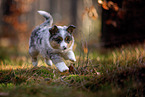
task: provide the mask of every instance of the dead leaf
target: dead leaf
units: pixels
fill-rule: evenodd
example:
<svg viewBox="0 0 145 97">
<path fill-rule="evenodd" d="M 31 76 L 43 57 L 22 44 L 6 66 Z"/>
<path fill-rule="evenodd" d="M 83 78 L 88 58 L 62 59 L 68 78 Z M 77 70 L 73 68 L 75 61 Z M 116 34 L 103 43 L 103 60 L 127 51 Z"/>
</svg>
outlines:
<svg viewBox="0 0 145 97">
<path fill-rule="evenodd" d="M 85 15 L 88 15 L 91 19 L 96 20 L 98 18 L 98 14 L 96 8 L 93 6 L 92 6 L 88 8 L 87 6 L 82 14 L 82 19 L 84 19 Z"/>
<path fill-rule="evenodd" d="M 71 72 L 69 73 L 74 72 L 74 67 L 70 65 L 69 68 L 69 72 Z"/>
<path fill-rule="evenodd" d="M 103 0 L 98 0 L 98 3 L 102 5 L 103 9 L 107 10 L 112 9 L 116 11 L 120 10 L 119 9 L 118 5 L 116 5 L 118 4 L 111 1 L 109 1 L 107 2 L 106 0 L 102 1 Z"/>
<path fill-rule="evenodd" d="M 117 27 L 117 25 L 116 21 L 115 21 L 111 19 L 110 19 L 105 22 L 107 25 L 111 25 L 111 24 L 115 27 Z"/>
<path fill-rule="evenodd" d="M 84 47 L 84 53 L 87 54 L 88 52 L 88 48 Z"/>
<path fill-rule="evenodd" d="M 124 19 L 125 12 L 123 10 L 119 10 L 117 14 L 117 15 L 120 19 Z"/>
<path fill-rule="evenodd" d="M 98 18 L 98 14 L 94 6 L 91 6 L 88 13 L 89 17 L 93 19 L 94 20 L 96 20 Z"/>
<path fill-rule="evenodd" d="M 109 9 L 108 5 L 106 1 L 104 1 L 102 5 L 102 6 L 105 10 L 109 10 Z"/>
<path fill-rule="evenodd" d="M 114 9 L 112 10 L 118 11 L 119 9 L 118 5 L 116 5 L 118 4 L 111 1 L 108 1 L 108 7 Z"/>
</svg>

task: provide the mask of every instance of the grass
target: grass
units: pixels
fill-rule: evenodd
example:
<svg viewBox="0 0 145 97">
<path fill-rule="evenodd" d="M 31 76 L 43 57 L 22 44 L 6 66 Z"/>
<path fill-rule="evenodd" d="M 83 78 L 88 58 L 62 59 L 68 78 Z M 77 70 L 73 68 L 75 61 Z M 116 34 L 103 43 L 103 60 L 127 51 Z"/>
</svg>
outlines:
<svg viewBox="0 0 145 97">
<path fill-rule="evenodd" d="M 144 43 L 137 46 L 132 45 L 119 48 L 103 50 L 90 50 L 89 55 L 82 52 L 78 52 L 76 56 L 78 61 L 72 66 L 70 66 L 71 70 L 68 74 L 63 74 L 58 71 L 54 66 L 51 67 L 46 65 L 43 61 L 39 61 L 40 66 L 36 67 L 32 66 L 30 58 L 28 54 L 22 53 L 16 53 L 11 50 L 5 54 L 3 54 L 7 50 L 3 48 L 0 53 L 1 57 L 0 64 L 0 96 L 8 97 L 12 96 L 13 97 L 34 97 L 32 96 L 38 97 L 42 96 L 43 97 L 47 96 L 54 97 L 58 96 L 61 97 L 69 97 L 67 96 L 74 97 L 78 96 L 81 97 L 96 97 L 94 96 L 103 97 L 123 97 L 125 96 L 130 97 L 135 96 L 140 97 L 145 95 L 145 52 L 145 48 Z M 71 64 L 68 61 L 67 64 Z"/>
</svg>

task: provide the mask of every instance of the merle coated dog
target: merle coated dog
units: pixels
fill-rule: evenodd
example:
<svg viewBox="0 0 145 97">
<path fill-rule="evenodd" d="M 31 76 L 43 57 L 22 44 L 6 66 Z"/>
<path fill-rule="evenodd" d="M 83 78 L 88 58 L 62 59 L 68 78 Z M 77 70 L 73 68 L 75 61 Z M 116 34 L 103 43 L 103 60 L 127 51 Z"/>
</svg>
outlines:
<svg viewBox="0 0 145 97">
<path fill-rule="evenodd" d="M 76 60 L 74 53 L 72 50 L 74 43 L 74 39 L 73 34 L 72 36 L 74 30 L 76 27 L 72 25 L 68 26 L 59 26 L 53 25 L 52 27 L 53 20 L 52 16 L 48 13 L 44 11 L 38 11 L 38 13 L 46 18 L 46 21 L 40 25 L 35 28 L 32 32 L 29 43 L 29 54 L 31 55 L 32 59 L 32 64 L 35 66 L 37 66 L 38 62 L 37 57 L 40 53 L 44 59 L 45 57 L 45 60 L 46 64 L 50 66 L 54 63 L 57 68 L 58 68 L 60 72 L 63 72 L 69 70 L 69 69 L 64 62 L 64 58 L 66 60 L 71 60 L 69 61 L 75 62 Z"/>
</svg>

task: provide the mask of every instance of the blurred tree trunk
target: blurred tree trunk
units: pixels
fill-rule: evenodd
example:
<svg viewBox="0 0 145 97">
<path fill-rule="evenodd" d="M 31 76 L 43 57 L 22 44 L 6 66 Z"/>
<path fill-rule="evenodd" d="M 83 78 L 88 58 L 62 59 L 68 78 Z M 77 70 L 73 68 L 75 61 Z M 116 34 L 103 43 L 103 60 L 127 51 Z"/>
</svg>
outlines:
<svg viewBox="0 0 145 97">
<path fill-rule="evenodd" d="M 3 37 L 12 37 L 16 39 L 16 34 L 14 33 L 14 29 L 13 28 L 5 19 L 6 16 L 10 16 L 12 14 L 11 10 L 11 6 L 13 2 L 13 0 L 3 0 L 2 3 L 2 13 L 1 11 L 2 17 L 1 16 L 2 22 L 2 33 Z M 10 33 L 7 33 L 8 32 Z"/>
<path fill-rule="evenodd" d="M 77 24 L 76 20 L 77 22 L 76 17 L 77 19 L 77 0 L 71 0 L 70 4 L 71 2 L 71 12 L 70 10 L 71 14 L 71 24 L 76 25 Z"/>
<path fill-rule="evenodd" d="M 54 24 L 59 25 L 68 25 L 72 24 L 77 26 L 77 24 L 78 22 L 80 26 L 81 25 L 81 12 L 83 8 L 83 1 L 81 0 L 0 0 L 0 4 L 1 4 L 0 8 L 1 12 L 0 11 L 1 20 L 0 25 L 1 29 L 0 33 L 0 37 L 4 38 L 8 38 L 6 39 L 9 40 L 11 45 L 13 45 L 17 48 L 22 48 L 26 50 L 26 45 L 28 49 L 28 45 L 29 37 L 33 28 L 37 25 L 42 24 L 40 23 L 44 22 L 44 18 L 36 12 L 39 10 L 44 10 L 51 13 L 54 19 Z M 12 44 L 11 42 L 15 41 Z M 1 38 L 0 41 L 1 43 Z M 78 21 L 79 19 L 80 21 Z"/>
<path fill-rule="evenodd" d="M 0 3 L 0 18 L 1 16 L 0 23 L 0 30 L 1 28 L 0 33 L 0 38 L 2 35 L 1 36 L 2 32 L 2 2 L 4 1 L 1 0 Z"/>
<path fill-rule="evenodd" d="M 105 46 L 118 45 L 118 46 L 125 43 L 131 43 L 135 41 L 143 41 L 145 38 L 145 12 L 144 14 L 145 8 L 145 0 L 110 0 L 113 1 L 115 3 L 116 3 L 119 8 L 118 12 L 110 8 L 111 9 L 107 10 L 103 9 L 102 14 L 102 41 L 106 44 L 104 44 Z"/>
<path fill-rule="evenodd" d="M 8 40 L 9 42 L 10 47 L 12 45 L 17 48 L 20 49 L 25 49 L 26 51 L 26 48 L 24 44 L 25 38 L 26 38 L 28 34 L 26 33 L 28 30 L 29 23 L 28 25 L 27 22 L 27 18 L 26 13 L 27 13 L 31 10 L 31 6 L 30 5 L 32 4 L 33 0 L 24 0 L 26 1 L 18 0 L 3 0 L 2 3 L 2 18 L 1 16 L 2 22 L 2 34 L 1 32 L 2 37 Z"/>
</svg>

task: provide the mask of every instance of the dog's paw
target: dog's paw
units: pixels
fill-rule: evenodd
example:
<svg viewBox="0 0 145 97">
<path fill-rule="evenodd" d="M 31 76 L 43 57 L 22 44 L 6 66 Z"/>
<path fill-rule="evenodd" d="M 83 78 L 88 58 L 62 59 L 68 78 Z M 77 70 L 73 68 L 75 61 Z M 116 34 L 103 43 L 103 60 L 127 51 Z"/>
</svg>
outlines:
<svg viewBox="0 0 145 97">
<path fill-rule="evenodd" d="M 47 58 L 45 61 L 48 66 L 52 66 L 52 64 L 53 64 L 51 60 L 47 60 Z"/>
<path fill-rule="evenodd" d="M 54 65 L 60 70 L 58 71 L 63 72 L 69 70 L 69 69 L 64 62 L 60 62 Z"/>
<path fill-rule="evenodd" d="M 71 63 L 72 62 L 76 62 L 76 59 L 74 58 L 70 58 Z"/>
<path fill-rule="evenodd" d="M 73 51 L 69 51 L 67 54 L 68 59 L 73 62 L 76 62 L 76 59 L 74 54 Z"/>
</svg>

